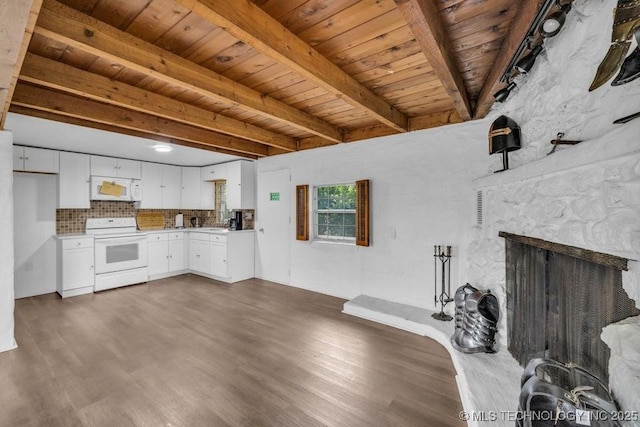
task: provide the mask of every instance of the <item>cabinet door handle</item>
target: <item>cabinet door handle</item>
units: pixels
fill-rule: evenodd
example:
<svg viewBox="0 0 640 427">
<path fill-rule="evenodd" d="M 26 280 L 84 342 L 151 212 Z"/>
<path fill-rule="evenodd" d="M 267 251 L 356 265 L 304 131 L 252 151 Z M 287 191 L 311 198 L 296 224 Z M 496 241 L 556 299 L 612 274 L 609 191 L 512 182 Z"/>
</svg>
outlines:
<svg viewBox="0 0 640 427">
<path fill-rule="evenodd" d="M 93 269 L 95 267 L 92 265 L 91 264 L 90 269 Z"/>
</svg>

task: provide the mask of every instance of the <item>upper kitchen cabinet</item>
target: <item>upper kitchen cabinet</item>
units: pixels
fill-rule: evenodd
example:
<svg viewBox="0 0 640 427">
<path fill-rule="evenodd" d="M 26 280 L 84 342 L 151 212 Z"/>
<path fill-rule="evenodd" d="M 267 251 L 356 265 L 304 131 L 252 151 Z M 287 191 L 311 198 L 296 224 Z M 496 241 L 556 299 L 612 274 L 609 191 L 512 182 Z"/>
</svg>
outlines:
<svg viewBox="0 0 640 427">
<path fill-rule="evenodd" d="M 91 175 L 110 177 L 141 179 L 141 162 L 139 161 L 92 155 L 91 158 Z"/>
<path fill-rule="evenodd" d="M 219 164 L 207 166 L 201 168 L 201 180 L 204 181 L 227 180 L 227 165 L 230 163 L 222 163 L 224 164 Z"/>
<path fill-rule="evenodd" d="M 255 209 L 255 163 L 248 161 L 238 161 L 227 163 L 227 180 L 226 187 L 227 191 L 226 200 L 228 210 Z"/>
<path fill-rule="evenodd" d="M 142 200 L 140 206 L 141 209 L 180 209 L 181 197 L 181 167 L 175 166 L 152 163 L 142 162 Z"/>
<path fill-rule="evenodd" d="M 201 209 L 206 209 L 211 210 L 215 209 L 215 186 L 213 181 L 226 180 L 227 178 L 227 163 L 223 163 L 204 167 L 201 168 L 201 184 L 200 201 Z"/>
<path fill-rule="evenodd" d="M 58 208 L 65 209 L 90 209 L 90 156 L 85 154 L 66 152 L 60 152 L 60 168 L 58 178 Z"/>
<path fill-rule="evenodd" d="M 182 167 L 182 180 L 181 203 L 181 209 L 203 209 L 201 201 L 201 186 L 202 182 L 201 177 L 201 171 L 199 167 Z"/>
<path fill-rule="evenodd" d="M 59 152 L 55 150 L 42 149 L 31 147 L 13 146 L 13 169 L 16 171 L 35 172 L 42 173 L 58 173 L 59 169 Z"/>
</svg>

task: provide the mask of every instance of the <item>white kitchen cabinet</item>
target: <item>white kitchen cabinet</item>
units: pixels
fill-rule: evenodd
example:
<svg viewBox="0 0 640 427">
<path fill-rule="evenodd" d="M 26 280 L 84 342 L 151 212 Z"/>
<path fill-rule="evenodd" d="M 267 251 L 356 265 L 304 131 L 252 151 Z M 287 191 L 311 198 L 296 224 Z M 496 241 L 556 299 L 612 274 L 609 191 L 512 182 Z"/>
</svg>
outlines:
<svg viewBox="0 0 640 427">
<path fill-rule="evenodd" d="M 201 180 L 204 181 L 227 180 L 227 163 L 221 163 L 223 164 L 218 164 L 207 166 L 201 168 Z"/>
<path fill-rule="evenodd" d="M 162 208 L 162 164 L 143 162 L 141 167 L 142 171 L 142 192 L 143 196 L 140 205 L 140 209 L 158 209 Z"/>
<path fill-rule="evenodd" d="M 227 180 L 227 163 L 201 167 L 201 209 L 206 209 L 211 210 L 215 209 L 215 185 L 214 181 Z"/>
<path fill-rule="evenodd" d="M 216 276 L 223 277 L 227 277 L 227 242 L 218 242 L 212 241 L 210 244 L 210 274 Z"/>
<path fill-rule="evenodd" d="M 227 163 L 227 192 L 226 201 L 228 210 L 255 209 L 255 163 L 253 162 L 240 160 L 238 161 Z"/>
<path fill-rule="evenodd" d="M 162 209 L 180 209 L 181 201 L 181 190 L 182 186 L 181 179 L 181 166 L 162 165 Z"/>
<path fill-rule="evenodd" d="M 202 180 L 200 190 L 200 203 L 201 209 L 208 210 L 215 210 L 215 182 L 203 181 Z"/>
<path fill-rule="evenodd" d="M 179 209 L 181 200 L 181 168 L 177 166 L 166 165 L 146 162 L 142 162 L 142 200 L 140 206 L 141 209 Z"/>
<path fill-rule="evenodd" d="M 139 161 L 109 157 L 91 155 L 91 175 L 111 177 L 141 179 L 141 162 Z"/>
<path fill-rule="evenodd" d="M 199 167 L 182 167 L 182 177 L 181 200 L 180 209 L 202 209 L 201 198 L 201 186 L 202 182 L 201 177 L 201 171 Z"/>
<path fill-rule="evenodd" d="M 59 151 L 53 150 L 30 147 L 14 146 L 13 149 L 13 169 L 17 171 L 47 173 L 55 174 L 59 172 Z"/>
<path fill-rule="evenodd" d="M 13 146 L 13 170 L 16 171 L 20 171 L 24 170 L 24 147 L 17 146 Z"/>
<path fill-rule="evenodd" d="M 77 237 L 58 239 L 58 247 L 57 292 L 64 298 L 93 292 L 94 288 L 94 241 L 93 237 Z"/>
<path fill-rule="evenodd" d="M 150 278 L 168 273 L 169 269 L 168 238 L 168 233 L 149 233 L 147 237 L 148 242 L 147 243 L 148 265 L 147 266 L 148 274 Z"/>
<path fill-rule="evenodd" d="M 174 233 L 170 233 L 169 238 L 168 246 L 169 260 L 169 272 L 172 273 L 185 270 L 186 269 L 185 248 L 186 246 L 183 232 L 178 232 Z"/>
<path fill-rule="evenodd" d="M 194 272 L 208 274 L 210 269 L 209 244 L 209 234 L 203 233 L 189 232 L 189 269 Z"/>
<path fill-rule="evenodd" d="M 180 231 L 165 232 L 151 233 L 147 234 L 148 246 L 148 274 L 150 280 L 173 276 L 187 271 L 185 260 L 185 233 Z"/>
<path fill-rule="evenodd" d="M 196 270 L 195 273 L 221 281 L 228 283 L 232 283 L 254 277 L 254 242 L 255 236 L 253 231 L 242 231 L 244 232 L 211 233 L 208 244 L 209 253 L 208 271 Z"/>
<path fill-rule="evenodd" d="M 90 156 L 86 154 L 67 152 L 60 152 L 60 164 L 58 178 L 58 208 L 63 209 L 90 209 Z"/>
</svg>

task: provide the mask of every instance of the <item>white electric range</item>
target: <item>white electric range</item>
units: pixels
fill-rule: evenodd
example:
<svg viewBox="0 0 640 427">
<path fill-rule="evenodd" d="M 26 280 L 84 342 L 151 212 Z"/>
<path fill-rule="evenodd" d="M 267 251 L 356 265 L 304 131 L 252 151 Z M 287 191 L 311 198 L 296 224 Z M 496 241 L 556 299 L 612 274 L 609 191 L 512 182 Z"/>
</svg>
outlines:
<svg viewBox="0 0 640 427">
<path fill-rule="evenodd" d="M 86 235 L 94 235 L 95 261 L 95 279 L 94 292 L 144 282 L 148 280 L 147 264 L 148 260 L 147 253 L 147 238 L 145 233 L 137 233 L 136 218 L 93 218 L 86 221 Z"/>
</svg>

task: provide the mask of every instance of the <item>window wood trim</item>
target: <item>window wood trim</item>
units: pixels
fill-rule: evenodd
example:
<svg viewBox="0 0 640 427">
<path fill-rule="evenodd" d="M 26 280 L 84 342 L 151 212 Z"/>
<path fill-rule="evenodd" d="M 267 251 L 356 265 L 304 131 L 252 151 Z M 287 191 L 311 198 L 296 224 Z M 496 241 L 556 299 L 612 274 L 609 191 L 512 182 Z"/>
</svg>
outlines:
<svg viewBox="0 0 640 427">
<path fill-rule="evenodd" d="M 369 199 L 369 188 L 370 180 L 360 180 L 355 182 L 356 190 L 356 246 L 369 246 L 370 242 L 370 220 L 369 216 L 370 212 Z"/>
<path fill-rule="evenodd" d="M 296 240 L 305 241 L 309 241 L 309 217 L 308 213 L 309 199 L 309 185 L 296 185 Z"/>
</svg>

